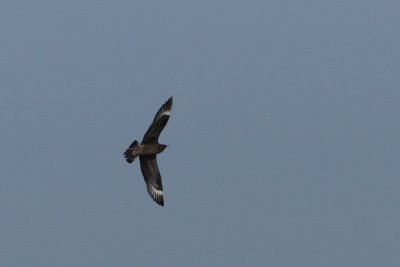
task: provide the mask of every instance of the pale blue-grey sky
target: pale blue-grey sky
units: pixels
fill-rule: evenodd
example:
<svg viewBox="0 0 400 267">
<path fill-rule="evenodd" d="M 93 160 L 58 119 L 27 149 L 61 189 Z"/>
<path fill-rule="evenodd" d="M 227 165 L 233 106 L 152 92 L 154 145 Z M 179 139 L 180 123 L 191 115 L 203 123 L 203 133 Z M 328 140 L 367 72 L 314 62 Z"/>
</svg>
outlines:
<svg viewBox="0 0 400 267">
<path fill-rule="evenodd" d="M 400 161 L 400 1 L 86 1 L 5 1 L 0 3 L 0 162 L 0 266 L 15 266 L 301 266 L 400 266 Z M 159 141 L 171 145 L 158 159 L 164 185 L 166 207 L 157 206 L 148 196 L 138 163 L 128 165 L 121 154 L 134 139 L 141 139 L 159 107 L 170 96 L 174 96 L 174 108 L 171 118 Z"/>
</svg>

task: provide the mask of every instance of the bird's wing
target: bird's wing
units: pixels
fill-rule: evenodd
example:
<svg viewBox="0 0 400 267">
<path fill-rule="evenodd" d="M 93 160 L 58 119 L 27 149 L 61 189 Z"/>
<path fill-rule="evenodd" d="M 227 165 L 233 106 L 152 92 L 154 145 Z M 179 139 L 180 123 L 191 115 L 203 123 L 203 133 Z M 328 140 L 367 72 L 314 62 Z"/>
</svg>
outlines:
<svg viewBox="0 0 400 267">
<path fill-rule="evenodd" d="M 172 107 L 173 99 L 171 96 L 160 108 L 155 116 L 153 121 L 149 128 L 145 134 L 142 141 L 142 144 L 146 144 L 157 143 L 160 134 L 164 128 L 168 121 L 171 113 Z"/>
<path fill-rule="evenodd" d="M 142 173 L 147 186 L 147 190 L 149 194 L 155 202 L 164 207 L 163 189 L 161 177 L 157 164 L 156 155 L 147 155 L 145 156 L 140 156 L 140 164 Z"/>
</svg>

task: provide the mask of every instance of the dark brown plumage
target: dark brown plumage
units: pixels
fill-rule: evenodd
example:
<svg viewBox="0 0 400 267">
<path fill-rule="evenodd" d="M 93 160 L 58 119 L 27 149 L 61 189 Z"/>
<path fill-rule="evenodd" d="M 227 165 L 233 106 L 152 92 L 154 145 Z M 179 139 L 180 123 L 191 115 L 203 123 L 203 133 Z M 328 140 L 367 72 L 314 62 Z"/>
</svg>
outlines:
<svg viewBox="0 0 400 267">
<path fill-rule="evenodd" d="M 124 155 L 128 163 L 132 163 L 139 155 L 140 164 L 142 173 L 147 186 L 147 190 L 149 194 L 155 202 L 164 207 L 164 202 L 163 189 L 161 177 L 157 163 L 156 155 L 162 152 L 168 145 L 159 144 L 158 141 L 159 136 L 167 123 L 171 114 L 173 98 L 171 96 L 160 108 L 155 116 L 151 125 L 144 135 L 141 144 L 136 139 L 124 153 Z"/>
</svg>

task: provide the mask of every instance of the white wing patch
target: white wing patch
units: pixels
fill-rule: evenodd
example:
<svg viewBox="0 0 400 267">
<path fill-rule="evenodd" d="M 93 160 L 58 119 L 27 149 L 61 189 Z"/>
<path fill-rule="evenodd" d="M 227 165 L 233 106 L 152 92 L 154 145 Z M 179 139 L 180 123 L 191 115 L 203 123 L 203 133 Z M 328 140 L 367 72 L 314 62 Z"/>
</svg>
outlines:
<svg viewBox="0 0 400 267">
<path fill-rule="evenodd" d="M 166 108 L 164 105 L 162 108 L 156 116 L 155 120 L 153 121 L 156 121 L 160 119 L 161 117 L 167 115 L 165 116 L 170 116 L 171 112 L 171 110 L 170 109 L 166 109 Z"/>
<path fill-rule="evenodd" d="M 156 115 L 154 119 L 154 122 L 158 120 L 163 116 L 170 116 L 172 108 L 172 102 L 171 102 L 170 106 L 167 105 L 168 101 L 169 101 L 173 101 L 169 99 L 159 110 Z"/>
<path fill-rule="evenodd" d="M 171 113 L 171 110 L 166 110 L 164 111 L 163 111 L 161 115 L 163 116 L 164 115 L 168 115 L 168 117 Z"/>
<path fill-rule="evenodd" d="M 147 183 L 147 188 L 148 192 L 153 199 L 158 203 L 161 202 L 163 202 L 163 192 L 162 190 L 158 190 L 156 189 L 149 183 L 148 185 Z"/>
</svg>

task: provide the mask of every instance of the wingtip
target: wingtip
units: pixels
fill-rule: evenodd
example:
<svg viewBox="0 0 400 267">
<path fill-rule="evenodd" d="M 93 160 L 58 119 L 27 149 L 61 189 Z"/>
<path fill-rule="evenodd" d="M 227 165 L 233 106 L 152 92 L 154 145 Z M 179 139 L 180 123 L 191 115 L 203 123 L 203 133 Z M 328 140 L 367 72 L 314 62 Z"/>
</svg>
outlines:
<svg viewBox="0 0 400 267">
<path fill-rule="evenodd" d="M 170 115 L 173 105 L 173 97 L 171 96 L 162 106 L 160 109 L 161 111 L 160 115 Z"/>
<path fill-rule="evenodd" d="M 162 187 L 161 190 L 158 190 L 149 184 L 147 184 L 147 189 L 148 193 L 150 196 L 158 205 L 163 206 L 164 206 L 164 200 Z"/>
<path fill-rule="evenodd" d="M 173 100 L 173 96 L 172 96 L 165 102 L 172 106 Z"/>
<path fill-rule="evenodd" d="M 158 199 L 154 199 L 153 197 L 153 199 L 158 205 L 163 206 L 164 206 L 164 201 L 163 197 L 162 197 Z"/>
</svg>

